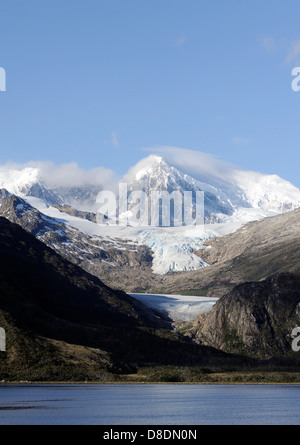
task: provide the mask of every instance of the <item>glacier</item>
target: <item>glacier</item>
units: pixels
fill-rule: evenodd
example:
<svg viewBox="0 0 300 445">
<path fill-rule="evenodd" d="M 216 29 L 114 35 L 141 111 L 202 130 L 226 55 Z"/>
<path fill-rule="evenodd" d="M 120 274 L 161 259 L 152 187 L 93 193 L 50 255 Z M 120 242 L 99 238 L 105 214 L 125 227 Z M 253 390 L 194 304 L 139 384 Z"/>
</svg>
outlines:
<svg viewBox="0 0 300 445">
<path fill-rule="evenodd" d="M 86 185 L 60 188 L 47 186 L 47 181 L 38 167 L 11 168 L 1 166 L 0 171 L 0 188 L 4 188 L 11 193 L 21 197 L 43 214 L 54 218 L 91 236 L 115 240 L 119 239 L 132 241 L 150 247 L 153 252 L 153 272 L 161 275 L 171 272 L 193 270 L 209 266 L 201 257 L 201 250 L 206 248 L 204 244 L 208 239 L 233 232 L 249 221 L 258 220 L 266 217 L 293 210 L 300 207 L 300 190 L 292 184 L 276 175 L 267 175 L 262 173 L 243 170 L 233 167 L 221 178 L 208 171 L 200 178 L 191 176 L 188 171 L 181 170 L 168 162 L 163 156 L 151 155 L 140 161 L 130 169 L 120 182 L 126 183 L 129 192 L 141 190 L 148 193 L 152 190 L 172 192 L 176 190 L 182 193 L 186 191 L 204 191 L 205 225 L 170 227 L 157 227 L 149 225 L 132 225 L 124 226 L 113 224 L 108 220 L 102 225 L 59 211 L 53 204 L 78 204 L 78 210 L 88 210 L 92 212 L 97 210 L 96 197 L 101 188 Z M 130 215 L 130 210 L 126 216 Z"/>
<path fill-rule="evenodd" d="M 213 307 L 218 300 L 218 298 L 214 298 L 178 295 L 162 294 L 143 294 L 131 293 L 130 295 L 143 303 L 147 306 L 168 317 L 173 321 L 191 321 L 195 319 L 197 315 L 210 312 Z"/>
</svg>

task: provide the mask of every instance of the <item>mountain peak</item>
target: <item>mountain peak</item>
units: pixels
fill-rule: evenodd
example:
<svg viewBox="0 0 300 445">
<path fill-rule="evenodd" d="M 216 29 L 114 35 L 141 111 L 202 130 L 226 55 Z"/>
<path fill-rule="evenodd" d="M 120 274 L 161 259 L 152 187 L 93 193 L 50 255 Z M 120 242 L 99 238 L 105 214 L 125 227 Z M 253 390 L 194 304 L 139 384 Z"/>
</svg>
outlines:
<svg viewBox="0 0 300 445">
<path fill-rule="evenodd" d="M 150 155 L 146 158 L 144 158 L 150 160 L 154 163 L 159 164 L 166 161 L 165 160 L 163 157 L 164 156 L 152 154 Z"/>
<path fill-rule="evenodd" d="M 168 170 L 170 169 L 170 167 L 162 156 L 154 155 L 150 155 L 140 161 L 133 167 L 129 171 L 125 176 L 126 180 L 130 180 L 130 181 L 134 180 L 139 181 L 146 176 L 158 174 L 161 169 Z"/>
<path fill-rule="evenodd" d="M 7 189 L 10 193 L 14 194 L 18 194 L 22 193 L 25 194 L 32 185 L 40 182 L 40 169 L 35 167 L 27 167 L 20 169 L 8 168 L 4 170 L 4 169 L 1 170 L 0 181 L 0 187 Z"/>
<path fill-rule="evenodd" d="M 180 163 L 159 154 L 149 154 L 129 170 L 122 180 L 123 183 L 127 183 L 127 189 L 129 193 L 133 191 L 144 191 L 149 197 L 152 191 L 160 192 L 165 191 L 171 193 L 177 190 L 183 194 L 191 191 L 194 199 L 198 191 L 204 191 L 205 222 L 227 222 L 246 221 L 258 219 L 291 210 L 300 207 L 300 190 L 277 175 L 268 175 L 256 172 L 229 168 L 221 172 L 216 172 L 212 163 L 196 160 L 192 166 L 193 158 L 188 159 L 189 168 L 184 160 Z M 95 210 L 97 194 L 104 188 L 96 184 L 61 185 L 49 183 L 44 169 L 36 165 L 22 168 L 7 166 L 0 169 L 0 187 L 17 196 L 39 198 L 48 205 L 58 205 L 67 204 L 80 210 L 90 211 Z"/>
</svg>

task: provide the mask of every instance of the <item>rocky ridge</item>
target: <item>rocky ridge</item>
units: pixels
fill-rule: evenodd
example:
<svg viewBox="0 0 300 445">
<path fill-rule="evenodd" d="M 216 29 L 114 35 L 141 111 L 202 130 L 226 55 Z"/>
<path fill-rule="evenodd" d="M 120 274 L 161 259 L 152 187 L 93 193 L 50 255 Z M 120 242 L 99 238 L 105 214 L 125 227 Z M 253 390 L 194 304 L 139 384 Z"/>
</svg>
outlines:
<svg viewBox="0 0 300 445">
<path fill-rule="evenodd" d="M 283 273 L 274 275 L 261 282 L 246 282 L 235 287 L 218 301 L 210 312 L 197 317 L 190 332 L 195 341 L 202 345 L 208 345 L 227 352 L 240 354 L 262 359 L 267 359 L 277 357 L 282 357 L 292 352 L 292 329 L 300 325 L 300 275 Z"/>
<path fill-rule="evenodd" d="M 210 265 L 204 269 L 175 274 L 168 274 L 160 290 L 166 293 L 174 293 L 175 289 L 180 293 L 188 291 L 192 294 L 220 297 L 226 293 L 236 285 L 248 281 L 255 281 L 262 280 L 273 274 L 283 272 L 291 272 L 300 273 L 300 208 L 286 213 L 247 223 L 233 233 L 207 240 L 204 244 L 205 248 L 197 253 Z"/>
<path fill-rule="evenodd" d="M 149 248 L 130 241 L 111 239 L 106 236 L 90 236 L 66 224 L 62 216 L 61 220 L 44 215 L 21 198 L 11 194 L 3 188 L 0 192 L 0 215 L 17 224 L 68 260 L 81 267 L 86 271 L 100 278 L 117 289 L 126 290 L 127 284 L 133 292 L 135 288 L 132 283 L 139 289 L 142 281 L 152 283 L 152 254 Z M 68 211 L 76 216 L 78 212 L 69 206 L 57 206 L 62 212 Z M 85 213 L 87 219 L 91 216 Z M 84 216 L 80 211 L 80 217 Z"/>
</svg>

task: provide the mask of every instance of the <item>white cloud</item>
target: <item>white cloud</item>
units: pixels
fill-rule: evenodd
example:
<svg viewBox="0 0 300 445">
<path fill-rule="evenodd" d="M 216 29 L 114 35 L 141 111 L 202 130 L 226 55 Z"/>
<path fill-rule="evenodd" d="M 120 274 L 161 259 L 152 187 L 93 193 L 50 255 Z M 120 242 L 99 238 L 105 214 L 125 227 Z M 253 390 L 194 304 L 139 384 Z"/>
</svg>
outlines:
<svg viewBox="0 0 300 445">
<path fill-rule="evenodd" d="M 262 46 L 265 50 L 269 51 L 269 52 L 274 50 L 276 46 L 275 41 L 275 39 L 269 36 L 265 36 L 262 40 L 261 42 Z"/>
<path fill-rule="evenodd" d="M 226 162 L 206 153 L 178 147 L 170 146 L 157 146 L 159 147 L 145 148 L 145 151 L 158 154 L 164 157 L 170 164 L 189 175 L 201 181 L 205 182 L 206 180 L 210 183 L 214 182 L 217 185 L 219 181 L 224 181 L 231 182 L 233 173 L 236 169 L 241 170 L 234 165 Z"/>
<path fill-rule="evenodd" d="M 236 136 L 232 138 L 232 141 L 235 145 L 240 146 L 248 144 L 249 140 L 245 138 L 237 136 Z"/>
<path fill-rule="evenodd" d="M 300 55 L 300 40 L 296 40 L 298 41 L 294 41 L 290 46 L 290 48 L 286 57 L 285 61 L 287 64 L 293 62 L 297 60 Z"/>
<path fill-rule="evenodd" d="M 181 47 L 186 43 L 187 39 L 185 35 L 183 35 L 176 40 L 176 45 L 177 47 Z"/>
<path fill-rule="evenodd" d="M 107 188 L 112 187 L 117 180 L 116 174 L 111 170 L 104 167 L 97 167 L 88 169 L 80 168 L 76 162 L 57 165 L 50 161 L 32 161 L 23 164 L 13 163 L 8 163 L 4 165 L 0 165 L 0 176 L 2 176 L 9 170 L 18 172 L 30 168 L 36 169 L 38 178 L 47 186 L 52 187 L 70 187 L 94 185 Z"/>
<path fill-rule="evenodd" d="M 105 139 L 104 144 L 109 144 L 114 146 L 115 147 L 119 147 L 120 145 L 117 135 L 115 131 L 112 131 L 111 135 L 111 139 L 110 140 L 106 140 Z"/>
<path fill-rule="evenodd" d="M 116 147 L 118 147 L 120 145 L 117 137 L 116 132 L 113 131 L 112 134 L 112 138 L 111 143 Z"/>
<path fill-rule="evenodd" d="M 265 50 L 269 52 L 276 51 L 280 51 L 281 54 L 283 54 L 284 60 L 283 58 L 285 64 L 289 64 L 294 63 L 300 64 L 300 39 L 292 41 L 276 40 L 270 36 L 266 36 L 260 40 L 261 45 Z"/>
</svg>

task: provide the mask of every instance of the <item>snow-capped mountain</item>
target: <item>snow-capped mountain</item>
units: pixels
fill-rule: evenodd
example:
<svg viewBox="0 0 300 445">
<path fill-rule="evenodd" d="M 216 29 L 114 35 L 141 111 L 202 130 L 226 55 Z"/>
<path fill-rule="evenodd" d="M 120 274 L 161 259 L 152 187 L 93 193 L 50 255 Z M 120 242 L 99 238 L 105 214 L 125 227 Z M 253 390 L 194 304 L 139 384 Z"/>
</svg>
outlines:
<svg viewBox="0 0 300 445">
<path fill-rule="evenodd" d="M 204 200 L 205 222 L 221 222 L 250 221 L 296 209 L 300 206 L 300 190 L 289 182 L 276 175 L 266 175 L 262 173 L 233 169 L 221 180 L 206 172 L 204 182 L 197 179 L 169 164 L 162 156 L 151 155 L 142 160 L 126 174 L 122 181 L 127 184 L 128 191 L 141 190 L 149 194 L 153 191 L 166 191 L 170 193 L 176 190 L 181 192 L 192 191 L 194 196 L 197 191 L 204 191 Z"/>
<path fill-rule="evenodd" d="M 128 242 L 128 240 L 116 240 L 100 233 L 92 236 L 88 234 L 88 225 L 97 229 L 98 225 L 87 219 L 87 215 L 79 211 L 64 213 L 71 210 L 68 206 L 56 207 L 42 207 L 42 200 L 30 197 L 26 200 L 11 194 L 6 189 L 0 189 L 0 217 L 4 217 L 11 222 L 19 225 L 25 230 L 50 247 L 62 256 L 88 272 L 102 279 L 110 273 L 109 282 L 115 287 L 124 288 L 124 280 L 117 275 L 120 268 L 131 281 L 137 283 L 137 277 L 144 276 L 145 281 L 151 274 L 152 257 L 151 250 L 146 246 Z M 33 206 L 28 203 L 32 200 L 37 205 Z M 35 206 L 41 207 L 41 211 Z M 80 225 L 76 229 L 76 223 Z"/>
<path fill-rule="evenodd" d="M 12 194 L 23 197 L 35 197 L 41 199 L 48 205 L 70 205 L 81 210 L 91 210 L 95 204 L 97 195 L 102 187 L 89 184 L 82 184 L 78 186 L 69 186 L 55 185 L 49 186 L 47 180 L 44 176 L 44 172 L 38 167 L 27 167 L 18 169 L 9 167 L 7 168 L 2 167 L 0 170 L 0 187 L 5 189 Z"/>
<path fill-rule="evenodd" d="M 182 195 L 186 192 L 192 192 L 191 207 L 195 204 L 196 192 L 204 191 L 204 202 L 205 222 L 229 222 L 254 220 L 296 209 L 300 206 L 300 190 L 289 182 L 276 175 L 267 175 L 260 173 L 232 168 L 222 179 L 216 178 L 212 172 L 208 171 L 201 173 L 203 180 L 197 179 L 182 169 L 173 166 L 163 156 L 151 155 L 140 161 L 130 169 L 120 182 L 127 185 L 128 197 L 132 191 L 144 191 L 149 196 L 153 191 L 160 192 L 165 191 L 169 193 L 179 191 Z M 0 168 L 0 188 L 4 188 L 13 194 L 23 197 L 29 196 L 39 198 L 48 205 L 58 205 L 67 204 L 79 210 L 93 211 L 97 208 L 96 197 L 103 187 L 99 185 L 87 184 L 72 185 L 68 186 L 54 185 L 49 186 L 47 180 L 43 175 L 43 171 L 37 167 L 13 168 Z M 129 225 L 132 206 L 128 205 Z"/>
<path fill-rule="evenodd" d="M 234 212 L 232 205 L 223 192 L 210 185 L 199 181 L 169 164 L 162 156 L 151 155 L 142 160 L 126 174 L 122 181 L 127 184 L 128 192 L 139 191 L 144 191 L 149 198 L 152 192 L 161 192 L 165 191 L 170 193 L 177 191 L 183 196 L 184 192 L 192 192 L 192 197 L 185 202 L 190 206 L 195 206 L 196 192 L 204 192 L 204 212 L 205 222 L 219 221 L 218 215 L 230 215 Z M 162 208 L 161 213 L 167 210 Z M 183 211 L 180 207 L 179 211 Z"/>
<path fill-rule="evenodd" d="M 129 226 L 115 225 L 107 218 L 106 224 L 101 226 L 91 219 L 91 212 L 97 210 L 96 197 L 101 188 L 99 185 L 84 184 L 75 186 L 49 185 L 41 170 L 36 167 L 28 167 L 21 169 L 0 167 L 0 187 L 6 189 L 11 193 L 24 199 L 42 214 L 59 220 L 64 224 L 78 231 L 76 245 L 80 250 L 80 256 L 85 255 L 83 246 L 79 244 L 80 236 L 99 237 L 112 241 L 111 247 L 115 244 L 116 252 L 109 254 L 116 259 L 118 249 L 126 250 L 126 246 L 135 243 L 139 246 L 145 246 L 151 250 L 152 273 L 162 275 L 169 272 L 193 270 L 209 266 L 201 257 L 201 250 L 206 249 L 204 242 L 208 239 L 233 232 L 246 222 L 286 212 L 300 207 L 300 190 L 287 181 L 275 175 L 269 175 L 232 168 L 226 170 L 226 174 L 218 175 L 208 169 L 192 175 L 182 167 L 173 165 L 162 156 L 150 155 L 133 166 L 120 182 L 127 185 L 128 198 L 133 191 L 144 191 L 148 196 L 153 191 L 170 193 L 177 191 L 181 193 L 192 192 L 193 197 L 197 192 L 204 192 L 205 225 L 180 226 L 174 227 L 167 226 L 143 225 L 133 224 L 131 218 L 134 209 L 130 199 L 126 215 Z M 72 244 L 63 243 L 63 249 L 68 249 Z M 85 264 L 90 264 L 91 258 L 87 257 Z M 113 267 L 108 260 L 107 267 Z M 188 203 L 193 207 L 193 200 Z M 162 204 L 160 211 L 165 211 Z M 57 249 L 62 250 L 57 242 Z M 134 255 L 132 247 L 130 256 Z M 72 256 L 76 249 L 69 253 Z"/>
</svg>

